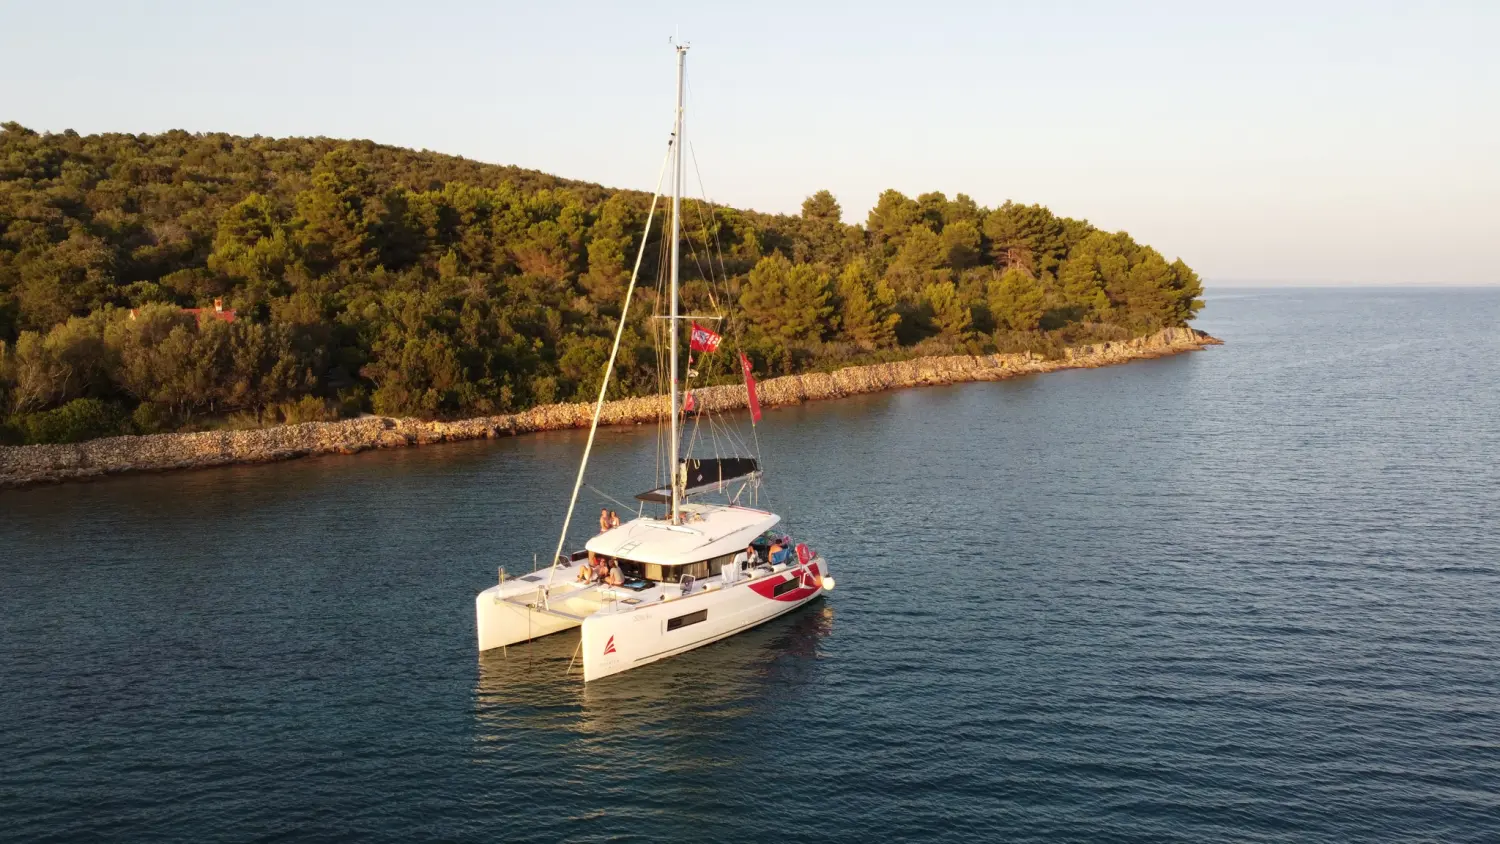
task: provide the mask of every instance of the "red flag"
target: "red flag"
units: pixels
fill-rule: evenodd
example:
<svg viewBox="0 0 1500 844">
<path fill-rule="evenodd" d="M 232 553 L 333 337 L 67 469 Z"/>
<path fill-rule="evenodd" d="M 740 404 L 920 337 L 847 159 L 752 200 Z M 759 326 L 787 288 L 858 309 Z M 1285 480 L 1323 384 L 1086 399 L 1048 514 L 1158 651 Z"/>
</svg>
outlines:
<svg viewBox="0 0 1500 844">
<path fill-rule="evenodd" d="M 721 341 L 721 336 L 693 322 L 691 327 L 690 342 L 690 350 L 702 351 L 710 353 L 715 352 Z"/>
<path fill-rule="evenodd" d="M 682 410 L 684 414 L 690 413 L 694 411 L 696 405 L 693 391 L 687 391 Z"/>
<path fill-rule="evenodd" d="M 757 393 L 756 382 L 752 374 L 750 362 L 743 352 L 740 352 L 740 360 L 747 388 L 748 402 L 753 424 L 761 420 L 761 409 Z"/>
</svg>

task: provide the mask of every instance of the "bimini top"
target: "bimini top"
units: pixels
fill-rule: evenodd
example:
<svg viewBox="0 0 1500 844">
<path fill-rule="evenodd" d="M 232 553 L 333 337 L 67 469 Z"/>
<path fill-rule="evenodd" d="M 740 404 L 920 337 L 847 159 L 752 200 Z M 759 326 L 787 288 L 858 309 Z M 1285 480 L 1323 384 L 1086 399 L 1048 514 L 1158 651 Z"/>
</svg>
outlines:
<svg viewBox="0 0 1500 844">
<path fill-rule="evenodd" d="M 648 564 L 675 565 L 694 563 L 743 550 L 752 540 L 779 523 L 780 517 L 775 514 L 746 507 L 704 504 L 680 504 L 684 524 L 673 525 L 666 521 L 649 517 L 637 518 L 592 538 L 586 544 L 587 550 L 600 554 Z"/>
<path fill-rule="evenodd" d="M 732 481 L 744 478 L 752 479 L 760 476 L 759 461 L 753 458 L 733 457 L 729 458 L 690 458 L 683 461 L 684 481 L 683 496 L 691 496 L 701 493 L 719 491 Z M 669 503 L 671 499 L 671 487 L 665 486 L 635 495 L 638 500 L 659 503 Z"/>
</svg>

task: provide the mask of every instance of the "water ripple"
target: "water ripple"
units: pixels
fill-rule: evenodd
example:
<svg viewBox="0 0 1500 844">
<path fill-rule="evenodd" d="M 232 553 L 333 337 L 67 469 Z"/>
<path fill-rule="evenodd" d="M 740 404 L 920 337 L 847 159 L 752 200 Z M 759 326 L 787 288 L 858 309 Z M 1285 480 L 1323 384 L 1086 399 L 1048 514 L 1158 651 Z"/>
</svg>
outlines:
<svg viewBox="0 0 1500 844">
<path fill-rule="evenodd" d="M 1204 327 L 1232 341 L 1202 354 L 1011 382 L 909 391 L 773 411 L 763 428 L 774 505 L 834 563 L 840 586 L 830 598 L 730 641 L 588 686 L 564 674 L 577 642 L 565 636 L 475 657 L 471 594 L 544 547 L 580 441 L 576 433 L 0 493 L 0 811 L 7 840 L 281 841 L 1038 840 L 1209 841 L 1494 840 L 1500 806 L 1500 484 L 1499 293 L 1490 291 L 1280 291 L 1214 298 Z M 607 431 L 596 448 L 597 486 L 627 492 L 650 471 L 651 432 Z"/>
</svg>

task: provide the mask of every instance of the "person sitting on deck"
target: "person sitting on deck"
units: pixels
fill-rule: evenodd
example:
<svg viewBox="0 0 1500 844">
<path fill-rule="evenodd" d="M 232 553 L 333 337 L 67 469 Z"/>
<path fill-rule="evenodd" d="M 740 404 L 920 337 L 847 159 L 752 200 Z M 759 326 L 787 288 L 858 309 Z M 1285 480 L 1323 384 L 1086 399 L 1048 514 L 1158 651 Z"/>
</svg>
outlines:
<svg viewBox="0 0 1500 844">
<path fill-rule="evenodd" d="M 599 522 L 600 532 L 603 533 L 610 529 L 610 515 L 607 508 L 601 508 L 601 512 Z"/>
<path fill-rule="evenodd" d="M 580 583 L 591 583 L 594 577 L 594 572 L 591 566 L 586 564 L 580 567 L 576 578 Z"/>
<path fill-rule="evenodd" d="M 591 568 L 593 572 L 595 580 L 602 582 L 606 579 L 610 565 L 604 557 L 596 557 L 591 562 Z"/>
<path fill-rule="evenodd" d="M 612 586 L 621 586 L 625 583 L 622 571 L 617 560 L 613 560 L 608 572 L 607 579 L 608 584 Z"/>
<path fill-rule="evenodd" d="M 769 548 L 768 559 L 773 565 L 782 561 L 780 559 L 784 549 L 778 542 L 773 542 Z"/>
</svg>

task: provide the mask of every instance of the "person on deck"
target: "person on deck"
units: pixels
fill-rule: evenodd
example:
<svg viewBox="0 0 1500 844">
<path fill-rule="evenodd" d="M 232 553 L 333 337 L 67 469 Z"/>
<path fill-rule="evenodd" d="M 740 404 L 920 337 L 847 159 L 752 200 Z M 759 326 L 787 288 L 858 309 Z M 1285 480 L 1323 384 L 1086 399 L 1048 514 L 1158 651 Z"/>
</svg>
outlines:
<svg viewBox="0 0 1500 844">
<path fill-rule="evenodd" d="M 610 528 L 618 528 L 621 524 L 621 520 L 617 513 L 613 511 L 610 511 L 609 524 Z"/>
<path fill-rule="evenodd" d="M 780 562 L 779 558 L 783 551 L 783 547 L 778 542 L 771 544 L 768 555 L 770 563 L 775 564 Z"/>
<path fill-rule="evenodd" d="M 618 560 L 613 560 L 608 572 L 607 581 L 610 586 L 622 586 L 625 582 L 622 570 L 619 566 Z"/>
<path fill-rule="evenodd" d="M 602 508 L 599 520 L 600 533 L 606 532 L 610 527 L 610 514 L 607 508 Z"/>
<path fill-rule="evenodd" d="M 591 564 L 595 579 L 602 582 L 606 579 L 609 568 L 609 562 L 604 558 L 600 557 L 595 559 Z"/>
</svg>

